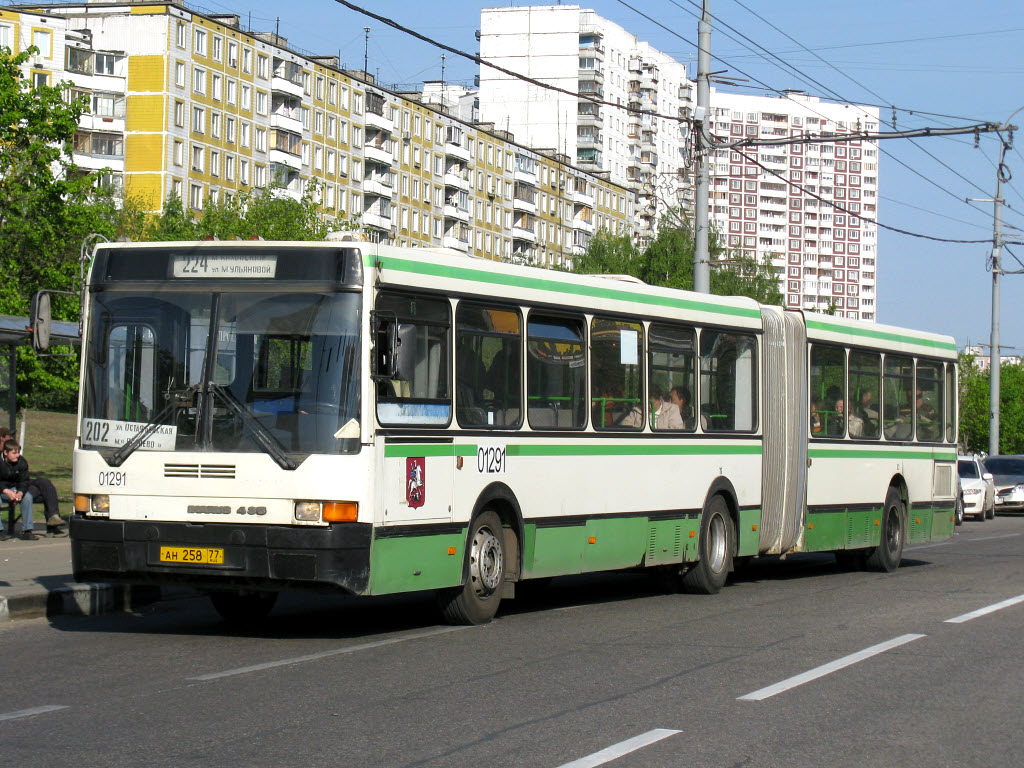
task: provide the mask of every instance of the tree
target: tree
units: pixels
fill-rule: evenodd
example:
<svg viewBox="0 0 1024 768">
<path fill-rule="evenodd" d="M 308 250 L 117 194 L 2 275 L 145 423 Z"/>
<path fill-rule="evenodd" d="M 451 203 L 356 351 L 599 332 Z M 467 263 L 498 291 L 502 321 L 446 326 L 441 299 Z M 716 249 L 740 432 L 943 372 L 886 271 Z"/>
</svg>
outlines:
<svg viewBox="0 0 1024 768">
<path fill-rule="evenodd" d="M 695 244 L 690 227 L 678 211 L 673 209 L 662 217 L 658 235 L 643 252 L 637 249 L 628 236 L 614 236 L 602 231 L 593 237 L 584 253 L 574 259 L 572 271 L 577 273 L 630 274 L 651 285 L 688 290 L 693 290 L 693 262 Z M 729 254 L 721 246 L 713 232 L 709 240 L 709 254 L 712 262 L 711 293 L 718 295 L 744 295 L 766 304 L 781 305 L 783 297 L 779 289 L 777 276 L 768 256 L 760 263 L 739 253 Z"/>
<path fill-rule="evenodd" d="M 971 356 L 962 353 L 960 357 L 959 406 L 959 418 L 960 444 L 970 453 L 987 452 L 989 447 L 990 407 L 990 372 L 980 370 Z M 1024 454 L 1024 363 L 1003 362 L 1000 371 L 1000 430 L 999 451 L 1004 454 Z"/>
</svg>

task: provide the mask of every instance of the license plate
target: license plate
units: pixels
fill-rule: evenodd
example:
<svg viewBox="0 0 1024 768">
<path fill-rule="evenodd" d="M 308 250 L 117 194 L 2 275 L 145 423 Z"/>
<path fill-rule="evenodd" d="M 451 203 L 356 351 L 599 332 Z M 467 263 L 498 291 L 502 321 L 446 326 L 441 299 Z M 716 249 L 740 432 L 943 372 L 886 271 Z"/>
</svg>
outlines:
<svg viewBox="0 0 1024 768">
<path fill-rule="evenodd" d="M 183 564 L 224 564 L 224 550 L 219 548 L 171 547 L 160 547 L 159 562 Z"/>
</svg>

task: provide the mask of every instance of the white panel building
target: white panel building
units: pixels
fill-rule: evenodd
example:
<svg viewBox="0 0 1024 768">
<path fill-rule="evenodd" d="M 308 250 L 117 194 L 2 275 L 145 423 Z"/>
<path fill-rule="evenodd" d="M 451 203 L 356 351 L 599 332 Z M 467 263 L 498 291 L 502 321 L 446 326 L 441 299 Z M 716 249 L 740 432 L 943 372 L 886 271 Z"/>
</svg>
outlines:
<svg viewBox="0 0 1024 768">
<path fill-rule="evenodd" d="M 695 91 L 683 65 L 617 25 L 578 5 L 484 8 L 481 13 L 480 57 L 504 68 L 569 92 L 558 92 L 529 83 L 483 65 L 480 75 L 480 118 L 510 132 L 532 146 L 554 148 L 590 171 L 607 173 L 612 182 L 625 185 L 637 194 L 636 235 L 642 238 L 653 237 L 656 215 L 670 205 L 687 204 L 691 198 L 685 173 L 688 160 L 689 123 Z M 579 97 L 591 97 L 607 104 L 598 104 Z"/>
<path fill-rule="evenodd" d="M 820 310 L 834 308 L 838 316 L 874 321 L 876 317 L 877 253 L 877 226 L 872 222 L 878 214 L 878 142 L 856 140 L 812 142 L 731 150 L 716 149 L 711 169 L 710 217 L 725 246 L 760 260 L 769 255 L 778 274 L 787 307 Z M 711 103 L 714 120 L 710 133 L 721 141 L 735 141 L 743 138 L 782 139 L 819 135 L 825 138 L 864 131 L 878 132 L 878 109 L 828 103 L 795 92 L 779 98 L 712 92 Z"/>
<path fill-rule="evenodd" d="M 694 171 L 690 125 L 696 90 L 683 65 L 610 21 L 576 4 L 490 8 L 481 10 L 480 55 L 485 60 L 569 92 L 555 92 L 483 66 L 480 73 L 479 116 L 534 146 L 550 147 L 571 157 L 581 167 L 603 174 L 637 194 L 633 234 L 642 241 L 655 235 L 657 218 L 669 204 L 692 210 Z M 875 320 L 877 234 L 875 225 L 864 221 L 878 216 L 878 143 L 860 140 L 715 150 L 711 166 L 712 182 L 709 215 L 724 246 L 760 260 L 770 256 L 788 307 L 819 310 L 833 309 L 843 317 Z M 763 139 L 799 138 L 807 134 L 833 135 L 878 129 L 878 109 L 828 103 L 797 93 L 775 97 L 728 94 L 712 91 L 710 132 L 724 142 L 747 137 Z M 595 104 L 582 98 L 588 95 L 610 104 Z"/>
</svg>

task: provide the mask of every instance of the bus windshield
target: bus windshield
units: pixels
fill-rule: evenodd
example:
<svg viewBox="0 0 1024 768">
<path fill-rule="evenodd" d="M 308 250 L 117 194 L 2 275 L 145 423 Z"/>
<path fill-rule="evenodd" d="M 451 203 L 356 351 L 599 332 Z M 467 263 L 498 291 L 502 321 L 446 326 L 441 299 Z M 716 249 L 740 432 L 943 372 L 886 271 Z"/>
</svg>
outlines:
<svg viewBox="0 0 1024 768">
<path fill-rule="evenodd" d="M 158 292 L 105 291 L 94 294 L 83 400 L 82 447 L 119 449 L 141 432 L 149 433 L 129 450 L 267 452 L 273 456 L 346 453 L 359 450 L 360 379 L 359 354 L 361 298 L 357 292 L 323 293 L 219 292 L 215 289 L 202 291 Z"/>
</svg>

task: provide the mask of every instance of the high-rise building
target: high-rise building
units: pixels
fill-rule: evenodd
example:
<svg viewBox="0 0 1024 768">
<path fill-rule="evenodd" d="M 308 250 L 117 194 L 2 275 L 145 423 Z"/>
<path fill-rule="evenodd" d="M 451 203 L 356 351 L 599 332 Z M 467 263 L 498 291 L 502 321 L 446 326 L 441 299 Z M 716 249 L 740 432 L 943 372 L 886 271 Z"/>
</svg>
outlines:
<svg viewBox="0 0 1024 768">
<path fill-rule="evenodd" d="M 482 9 L 479 54 L 485 60 L 558 89 L 548 89 L 482 66 L 479 99 L 481 118 L 507 128 L 536 146 L 557 146 L 582 166 L 625 186 L 637 196 L 633 234 L 640 242 L 655 235 L 657 218 L 673 204 L 692 214 L 694 177 L 692 119 L 696 88 L 684 65 L 591 10 L 573 4 Z M 843 316 L 868 320 L 876 318 L 877 231 L 878 173 L 877 141 L 828 141 L 834 136 L 878 129 L 878 109 L 825 102 L 793 92 L 776 98 L 712 92 L 707 130 L 723 145 L 745 138 L 798 140 L 791 145 L 712 149 L 709 217 L 724 248 L 761 260 L 768 257 L 777 272 L 786 307 L 836 311 Z M 799 142 L 810 135 L 821 136 L 822 141 Z M 609 103 L 595 105 L 587 96 Z"/>
<path fill-rule="evenodd" d="M 828 141 L 862 132 L 878 133 L 878 108 L 828 103 L 794 92 L 781 97 L 748 96 L 715 92 L 710 99 L 713 123 L 708 126 L 717 143 L 729 144 L 744 138 L 799 141 L 789 144 L 715 149 L 711 164 L 709 213 L 723 245 L 760 261 L 768 257 L 779 276 L 786 307 L 823 311 L 831 308 L 841 317 L 876 320 L 877 248 L 878 176 L 878 142 L 865 140 Z M 823 139 L 804 143 L 798 140 L 812 136 Z"/>
<path fill-rule="evenodd" d="M 633 195 L 623 186 L 583 168 L 554 149 L 534 149 L 508 132 L 473 121 L 472 98 L 467 112 L 431 95 L 401 93 L 381 86 L 363 72 L 343 69 L 337 56 L 313 56 L 295 52 L 280 35 L 245 30 L 238 15 L 201 13 L 176 3 L 113 3 L 0 8 L 0 44 L 18 52 L 33 44 L 40 50 L 26 66 L 35 83 L 71 82 L 74 95 L 85 97 L 90 106 L 75 137 L 75 162 L 83 168 L 108 170 L 105 182 L 117 185 L 149 211 L 159 211 L 173 195 L 198 213 L 210 201 L 254 190 L 301 199 L 315 179 L 315 202 L 328 217 L 356 219 L 374 237 L 400 245 L 450 247 L 475 255 L 552 265 L 568 263 L 598 228 L 624 232 L 632 215 Z"/>
<path fill-rule="evenodd" d="M 607 19 L 577 5 L 484 8 L 481 12 L 480 56 L 487 61 L 560 90 L 548 89 L 485 66 L 480 69 L 480 118 L 507 129 L 534 146 L 555 147 L 583 168 L 606 174 L 612 182 L 625 185 L 637 196 L 636 236 L 646 238 L 653 237 L 657 216 L 670 206 L 689 205 L 692 195 L 684 173 L 690 162 L 690 124 L 695 90 L 686 76 L 686 67 Z"/>
</svg>

